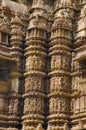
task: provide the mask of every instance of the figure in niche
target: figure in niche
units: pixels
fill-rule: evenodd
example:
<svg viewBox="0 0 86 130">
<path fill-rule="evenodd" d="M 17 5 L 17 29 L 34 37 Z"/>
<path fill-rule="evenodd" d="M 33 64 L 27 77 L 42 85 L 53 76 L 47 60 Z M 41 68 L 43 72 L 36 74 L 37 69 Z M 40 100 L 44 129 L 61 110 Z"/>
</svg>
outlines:
<svg viewBox="0 0 86 130">
<path fill-rule="evenodd" d="M 37 90 L 41 90 L 41 84 L 42 86 L 41 79 L 42 78 L 38 78 L 37 81 Z"/>
<path fill-rule="evenodd" d="M 71 112 L 74 112 L 75 108 L 74 109 L 75 105 L 75 99 L 72 99 L 71 102 L 70 106 L 72 106 L 70 108 Z"/>
<path fill-rule="evenodd" d="M 58 91 L 61 90 L 62 84 L 62 77 L 59 77 L 59 79 L 58 83 L 59 87 Z"/>
<path fill-rule="evenodd" d="M 55 68 L 55 64 L 56 60 L 54 56 L 53 56 L 51 60 L 51 67 L 52 69 Z"/>
<path fill-rule="evenodd" d="M 56 13 L 56 17 L 58 17 L 63 18 L 64 16 L 63 9 L 62 9 L 57 12 L 59 13 Z"/>
<path fill-rule="evenodd" d="M 33 69 L 37 68 L 37 57 L 35 55 L 33 56 L 32 65 Z"/>
<path fill-rule="evenodd" d="M 55 98 L 53 99 L 54 103 L 54 112 L 56 112 L 57 108 L 57 104 L 56 100 L 58 99 Z"/>
<path fill-rule="evenodd" d="M 39 69 L 42 69 L 42 63 L 41 59 L 37 58 L 37 62 L 40 63 L 38 65 Z"/>
<path fill-rule="evenodd" d="M 16 115 L 18 112 L 18 106 L 19 102 L 18 99 L 15 99 L 14 102 L 14 106 L 13 111 Z"/>
<path fill-rule="evenodd" d="M 42 103 L 41 99 L 38 99 L 37 102 L 37 106 L 36 104 L 38 111 L 41 111 L 42 110 L 42 106 L 41 103 L 42 105 L 41 101 Z"/>
<path fill-rule="evenodd" d="M 30 78 L 26 78 L 28 79 L 25 79 L 25 91 L 28 91 L 30 88 Z"/>
<path fill-rule="evenodd" d="M 54 90 L 57 91 L 58 89 L 58 78 L 54 77 L 56 78 L 54 78 L 55 82 Z"/>
<path fill-rule="evenodd" d="M 61 101 L 62 100 L 58 99 L 58 110 L 60 113 L 61 109 Z"/>
<path fill-rule="evenodd" d="M 63 112 L 68 111 L 68 102 L 65 100 L 63 100 L 61 104 L 62 106 L 62 111 L 65 111 Z"/>
<path fill-rule="evenodd" d="M 66 69 L 66 64 L 69 62 L 66 61 L 66 57 L 63 57 L 62 61 L 63 69 Z"/>
<path fill-rule="evenodd" d="M 35 113 L 37 105 L 35 104 L 37 104 L 36 99 L 32 98 L 30 104 L 30 109 Z"/>
<path fill-rule="evenodd" d="M 26 98 L 24 102 L 25 106 L 24 104 L 24 113 L 29 109 L 29 105 L 27 105 L 31 103 L 29 102 L 28 98 Z"/>
<path fill-rule="evenodd" d="M 57 56 L 59 57 L 56 57 L 56 67 L 59 69 L 61 69 L 61 56 Z"/>
<path fill-rule="evenodd" d="M 69 16 L 69 14 L 68 10 L 64 9 L 63 10 L 64 17 L 66 20 Z"/>
<path fill-rule="evenodd" d="M 53 98 L 51 98 L 50 101 L 50 114 L 53 110 L 54 112 L 54 107 L 55 103 Z"/>
<path fill-rule="evenodd" d="M 8 109 L 9 109 L 9 113 L 12 114 L 13 112 L 13 100 L 10 100 L 10 103 Z"/>
</svg>

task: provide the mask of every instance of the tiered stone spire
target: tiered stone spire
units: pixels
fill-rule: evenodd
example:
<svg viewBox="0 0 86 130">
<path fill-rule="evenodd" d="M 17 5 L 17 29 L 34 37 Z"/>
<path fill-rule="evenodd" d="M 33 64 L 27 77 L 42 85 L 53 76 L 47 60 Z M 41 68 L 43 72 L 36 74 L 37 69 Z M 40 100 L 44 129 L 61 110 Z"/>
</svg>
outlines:
<svg viewBox="0 0 86 130">
<path fill-rule="evenodd" d="M 8 125 L 7 120 L 8 122 L 8 115 L 7 117 L 8 111 L 8 93 L 10 90 L 8 77 L 9 73 L 9 66 L 7 69 L 7 64 L 11 65 L 10 64 L 10 55 L 8 55 L 9 50 L 8 45 L 9 47 L 8 38 L 8 37 L 10 33 L 10 26 L 9 28 L 10 23 L 8 22 L 8 18 L 5 16 L 4 15 L 3 10 L 0 15 L 0 129 L 3 129 L 1 128 L 5 129 Z"/>
<path fill-rule="evenodd" d="M 2 0 L 2 4 L 0 0 L 0 13 L 0 32 L 0 130 L 47 130 L 81 130 L 86 129 L 86 44 L 86 0 L 23 0 Z M 26 40 L 23 34 L 23 30 L 26 36 Z M 15 13 L 17 9 L 18 13 Z M 19 91 L 23 88 L 23 90 Z"/>
<path fill-rule="evenodd" d="M 11 39 L 10 37 L 12 47 L 11 50 L 11 55 L 12 59 L 16 60 L 17 64 L 18 65 L 13 67 L 15 68 L 12 70 L 11 70 L 10 74 L 11 82 L 10 80 L 11 85 L 9 97 L 9 108 L 8 106 L 9 112 L 8 111 L 9 115 L 9 122 L 10 128 L 7 129 L 15 130 L 13 129 L 19 130 L 17 129 L 15 128 L 18 127 L 19 123 L 19 118 L 20 120 L 19 113 L 20 115 L 19 110 L 19 101 L 21 97 L 21 95 L 19 93 L 19 87 L 20 81 L 19 79 L 21 75 L 20 70 L 21 72 L 20 66 L 21 68 L 21 64 L 22 60 L 21 62 L 22 51 L 21 47 L 20 47 L 22 43 L 22 39 L 23 33 L 21 29 L 22 29 L 22 23 L 20 19 L 20 17 L 19 19 L 17 14 L 18 13 L 16 13 L 14 18 L 12 18 L 11 23 Z"/>
<path fill-rule="evenodd" d="M 34 129 L 32 130 L 39 129 L 43 129 L 42 126 L 44 124 L 45 116 L 45 102 L 46 94 L 45 96 L 46 80 L 46 62 L 47 52 L 46 48 L 47 44 L 47 29 L 46 31 L 47 18 L 45 17 L 46 15 L 47 10 L 45 8 L 43 4 L 43 1 L 38 1 L 37 2 L 34 7 L 34 2 L 36 1 L 33 1 L 32 7 L 30 11 L 31 13 L 29 21 L 27 34 L 26 37 L 26 54 L 25 52 L 26 60 L 26 67 L 24 77 L 25 75 L 25 92 L 23 96 L 25 100 L 24 101 L 24 116 L 22 117 L 23 121 L 23 127 L 22 129 L 24 130 L 29 129 L 27 130 Z M 40 6 L 38 6 L 39 2 L 40 2 Z M 39 11 L 40 8 L 40 13 Z"/>
<path fill-rule="evenodd" d="M 86 82 L 86 29 L 85 31 L 86 25 L 86 1 L 83 1 L 82 6 L 81 13 L 78 19 L 77 26 L 77 30 L 75 40 L 75 49 L 73 55 L 73 70 L 72 77 L 73 75 L 72 82 L 72 99 L 71 103 L 73 107 L 71 107 L 72 111 L 72 130 L 73 130 L 77 129 L 75 130 L 81 129 L 79 130 L 86 129 L 86 121 L 84 117 L 85 117 L 86 111 L 86 90 L 85 86 Z"/>
<path fill-rule="evenodd" d="M 56 129 L 63 130 L 68 129 L 69 117 L 69 104 L 70 94 L 71 76 L 71 72 L 70 74 L 71 66 L 70 67 L 71 59 L 71 51 L 70 47 L 72 43 L 71 42 L 72 39 L 71 34 L 72 28 L 73 6 L 69 7 L 69 5 L 66 5 L 65 8 L 59 8 L 59 6 L 57 6 L 58 8 L 54 11 L 56 11 L 55 14 L 54 21 L 51 29 L 51 33 L 49 54 L 51 59 L 51 67 L 49 75 L 50 77 L 50 91 L 48 95 L 49 97 L 49 113 L 48 120 L 49 118 L 49 123 L 48 127 L 53 130 L 58 130 Z"/>
</svg>

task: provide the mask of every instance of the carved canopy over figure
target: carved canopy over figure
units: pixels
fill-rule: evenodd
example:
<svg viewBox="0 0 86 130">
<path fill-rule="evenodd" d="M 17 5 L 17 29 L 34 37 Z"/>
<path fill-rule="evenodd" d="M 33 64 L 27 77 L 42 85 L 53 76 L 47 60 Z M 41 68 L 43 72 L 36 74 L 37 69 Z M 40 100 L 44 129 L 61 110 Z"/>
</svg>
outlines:
<svg viewBox="0 0 86 130">
<path fill-rule="evenodd" d="M 18 99 L 15 99 L 14 102 L 14 108 L 13 109 L 14 113 L 17 113 L 18 111 L 18 106 L 19 102 Z"/>
</svg>

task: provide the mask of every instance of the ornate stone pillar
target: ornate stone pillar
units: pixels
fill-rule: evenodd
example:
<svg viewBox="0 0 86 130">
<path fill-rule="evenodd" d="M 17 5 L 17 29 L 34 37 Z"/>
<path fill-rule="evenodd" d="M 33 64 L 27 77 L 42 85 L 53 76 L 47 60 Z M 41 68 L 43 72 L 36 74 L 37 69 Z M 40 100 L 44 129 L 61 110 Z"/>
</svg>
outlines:
<svg viewBox="0 0 86 130">
<path fill-rule="evenodd" d="M 44 124 L 45 116 L 45 100 L 46 96 L 45 94 L 45 90 L 47 86 L 46 85 L 46 61 L 47 53 L 46 49 L 47 43 L 47 32 L 46 28 L 47 20 L 46 14 L 47 12 L 46 8 L 43 8 L 43 4 L 41 3 L 40 2 L 40 6 L 36 5 L 32 6 L 32 7 L 30 11 L 31 13 L 29 21 L 27 33 L 26 38 L 26 48 L 25 53 L 26 59 L 25 76 L 25 92 L 23 96 L 24 98 L 24 116 L 22 117 L 23 121 L 23 130 L 30 129 L 34 129 L 40 124 Z M 39 11 L 40 8 L 40 13 Z M 37 4 L 39 4 L 38 2 Z"/>
<path fill-rule="evenodd" d="M 19 102 L 21 98 L 21 96 L 19 92 L 19 87 L 21 87 L 23 86 L 20 86 L 20 82 L 21 82 L 19 78 L 22 76 L 21 71 L 21 66 L 22 60 L 21 62 L 22 52 L 21 46 L 22 44 L 22 35 L 23 37 L 22 28 L 22 23 L 20 19 L 16 13 L 15 16 L 15 17 L 11 19 L 11 39 L 10 37 L 12 47 L 11 50 L 11 55 L 12 59 L 16 61 L 16 64 L 12 70 L 11 69 L 10 76 L 10 87 L 9 102 L 8 110 L 9 116 L 8 115 L 9 120 L 9 124 L 10 128 L 7 129 L 12 129 L 16 128 L 17 130 L 20 120 L 20 111 L 22 110 L 19 110 Z"/>
<path fill-rule="evenodd" d="M 75 38 L 75 42 L 74 44 L 75 46 L 73 60 L 73 65 L 72 82 L 72 87 L 71 92 L 72 92 L 71 96 L 72 94 L 72 99 L 71 103 L 72 107 L 71 106 L 72 111 L 71 115 L 72 123 L 72 130 L 73 130 L 77 129 L 75 130 L 81 129 L 79 130 L 86 129 L 86 119 L 84 117 L 86 114 L 86 109 L 85 105 L 86 97 L 86 86 L 85 88 L 86 84 L 86 46 L 85 48 L 86 44 L 86 29 L 85 31 L 86 25 L 86 13 L 85 15 L 86 7 L 86 3 L 84 0 L 82 3 L 82 7 L 79 18 L 78 17 L 77 24 L 77 29 Z"/>
<path fill-rule="evenodd" d="M 71 44 L 72 36 L 71 38 L 72 24 L 72 13 L 70 16 L 70 12 L 73 13 L 73 8 L 70 9 L 68 5 L 67 7 L 60 9 L 59 6 L 56 10 L 55 8 L 55 15 L 53 25 L 52 23 L 51 34 L 50 43 L 49 54 L 51 61 L 50 66 L 50 71 L 48 75 L 50 76 L 50 90 L 48 95 L 49 99 L 49 114 L 48 118 L 49 122 L 48 127 L 49 128 L 53 130 L 58 129 L 62 130 L 66 129 L 66 130 L 68 129 L 69 117 L 70 96 L 71 80 L 71 72 L 70 74 L 71 66 L 71 51 L 70 47 L 72 43 Z M 69 13 L 68 11 L 69 8 Z"/>
<path fill-rule="evenodd" d="M 10 90 L 10 85 L 8 77 L 9 77 L 10 62 L 8 56 L 9 49 L 8 46 L 9 46 L 8 41 L 8 36 L 10 33 L 10 29 L 9 27 L 10 23 L 8 21 L 7 17 L 5 15 L 1 14 L 0 17 L 0 129 L 6 129 L 8 125 L 7 120 L 8 122 L 8 94 Z M 6 54 L 7 52 L 7 56 Z"/>
</svg>

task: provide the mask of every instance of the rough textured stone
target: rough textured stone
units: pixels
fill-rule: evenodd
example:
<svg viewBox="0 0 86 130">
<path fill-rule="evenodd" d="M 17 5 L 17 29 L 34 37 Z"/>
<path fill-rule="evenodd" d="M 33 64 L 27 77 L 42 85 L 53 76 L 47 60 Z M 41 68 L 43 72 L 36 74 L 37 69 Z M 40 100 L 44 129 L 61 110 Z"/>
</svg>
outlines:
<svg viewBox="0 0 86 130">
<path fill-rule="evenodd" d="M 63 130 L 86 130 L 86 67 L 86 1 L 84 0 L 35 0 L 0 0 L 0 130 Z"/>
</svg>

